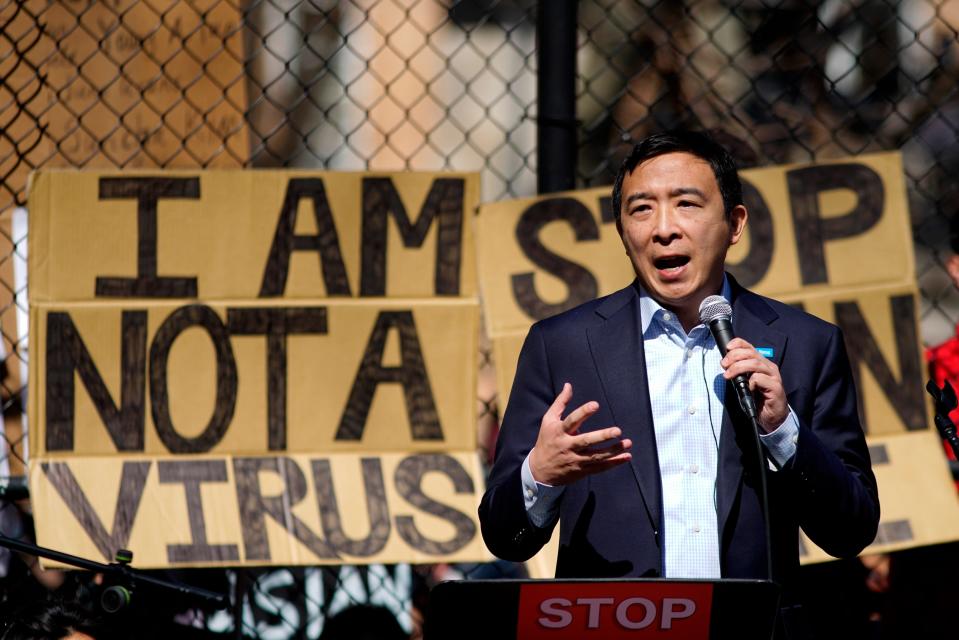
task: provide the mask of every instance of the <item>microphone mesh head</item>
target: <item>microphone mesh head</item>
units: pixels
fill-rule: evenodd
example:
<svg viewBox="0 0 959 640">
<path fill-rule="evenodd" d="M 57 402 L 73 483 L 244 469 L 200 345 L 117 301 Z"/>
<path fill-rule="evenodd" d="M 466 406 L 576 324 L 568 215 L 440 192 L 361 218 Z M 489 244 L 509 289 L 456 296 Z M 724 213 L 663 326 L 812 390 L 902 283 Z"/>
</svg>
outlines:
<svg viewBox="0 0 959 640">
<path fill-rule="evenodd" d="M 711 322 L 718 319 L 723 318 L 730 319 L 732 311 L 730 303 L 723 297 L 719 295 L 713 295 L 705 298 L 701 303 L 699 310 L 699 316 L 702 323 L 707 325 Z"/>
</svg>

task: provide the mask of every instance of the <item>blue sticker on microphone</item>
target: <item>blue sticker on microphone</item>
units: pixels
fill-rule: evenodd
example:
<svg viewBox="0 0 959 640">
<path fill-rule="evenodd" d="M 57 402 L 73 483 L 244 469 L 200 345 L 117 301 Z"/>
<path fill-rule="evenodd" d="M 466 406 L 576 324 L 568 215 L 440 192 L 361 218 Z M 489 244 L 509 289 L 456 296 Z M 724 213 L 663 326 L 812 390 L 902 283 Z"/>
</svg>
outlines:
<svg viewBox="0 0 959 640">
<path fill-rule="evenodd" d="M 774 355 L 774 349 L 771 347 L 756 347 L 756 350 L 763 356 L 768 359 L 772 359 Z"/>
</svg>

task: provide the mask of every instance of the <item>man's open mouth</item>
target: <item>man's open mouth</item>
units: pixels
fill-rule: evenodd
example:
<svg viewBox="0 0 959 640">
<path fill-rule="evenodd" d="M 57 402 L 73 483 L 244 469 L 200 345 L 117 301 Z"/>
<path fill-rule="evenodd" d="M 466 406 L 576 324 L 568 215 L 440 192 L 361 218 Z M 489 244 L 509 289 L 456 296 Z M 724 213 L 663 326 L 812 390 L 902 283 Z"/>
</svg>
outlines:
<svg viewBox="0 0 959 640">
<path fill-rule="evenodd" d="M 688 256 L 669 256 L 663 257 L 654 260 L 654 265 L 658 270 L 669 271 L 678 269 L 687 264 L 690 259 Z"/>
</svg>

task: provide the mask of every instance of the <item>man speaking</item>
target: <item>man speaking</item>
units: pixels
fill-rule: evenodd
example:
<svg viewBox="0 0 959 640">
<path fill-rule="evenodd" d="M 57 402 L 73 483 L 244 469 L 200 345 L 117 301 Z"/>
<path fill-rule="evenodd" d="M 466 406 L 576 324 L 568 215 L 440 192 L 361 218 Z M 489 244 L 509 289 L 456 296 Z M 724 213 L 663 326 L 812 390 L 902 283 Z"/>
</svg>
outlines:
<svg viewBox="0 0 959 640">
<path fill-rule="evenodd" d="M 734 162 L 726 151 L 702 133 L 678 132 L 651 136 L 633 148 L 620 169 L 612 191 L 618 231 L 637 277 L 629 287 L 532 325 L 522 349 L 480 515 L 484 540 L 495 556 L 523 562 L 540 550 L 559 521 L 558 577 L 768 578 L 770 555 L 774 580 L 783 586 L 783 604 L 793 604 L 799 527 L 826 552 L 839 557 L 854 556 L 874 539 L 880 517 L 877 489 L 858 415 L 855 387 L 839 328 L 801 311 L 743 289 L 723 270 L 727 252 L 743 235 L 748 216 Z M 701 303 L 712 295 L 730 301 L 733 338 L 723 353 L 700 316 Z M 768 486 L 770 549 L 763 515 L 762 474 Z M 739 379 L 747 402 L 741 402 L 731 381 Z M 755 450 L 757 425 L 762 452 Z M 751 403 L 755 420 L 743 411 Z"/>
</svg>

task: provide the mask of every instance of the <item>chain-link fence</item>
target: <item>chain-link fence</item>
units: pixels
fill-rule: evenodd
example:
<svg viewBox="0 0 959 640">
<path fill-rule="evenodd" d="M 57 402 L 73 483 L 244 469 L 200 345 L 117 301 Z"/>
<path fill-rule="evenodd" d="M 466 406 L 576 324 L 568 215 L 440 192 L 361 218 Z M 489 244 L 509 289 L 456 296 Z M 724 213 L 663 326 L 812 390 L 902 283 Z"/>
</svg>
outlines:
<svg viewBox="0 0 959 640">
<path fill-rule="evenodd" d="M 4 442 L 0 457 L 0 476 L 9 480 L 2 516 L 6 532 L 29 527 L 28 509 L 18 489 L 28 451 L 23 410 L 27 363 L 25 186 L 30 170 L 50 166 L 133 168 L 296 167 L 338 170 L 432 170 L 481 171 L 483 201 L 531 195 L 536 187 L 536 3 L 529 0 L 0 0 L 0 314 Z M 828 158 L 889 149 L 903 150 L 916 250 L 924 341 L 934 344 L 951 335 L 959 310 L 959 296 L 944 270 L 949 221 L 955 214 L 953 171 L 959 170 L 959 38 L 959 3 L 949 0 L 584 0 L 579 3 L 577 105 L 579 187 L 608 184 L 629 143 L 653 131 L 682 125 L 717 130 L 744 166 Z M 179 622 L 225 633 L 265 638 L 318 637 L 328 617 L 357 602 L 384 606 L 395 614 L 406 634 L 416 629 L 423 589 L 441 577 L 515 571 L 515 567 L 371 567 L 218 572 L 212 580 L 241 597 L 231 609 L 204 616 L 178 611 Z M 484 347 L 479 395 L 480 442 L 489 447 L 498 419 L 489 348 Z"/>
</svg>

